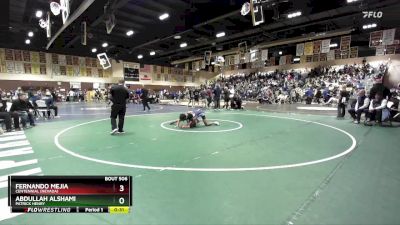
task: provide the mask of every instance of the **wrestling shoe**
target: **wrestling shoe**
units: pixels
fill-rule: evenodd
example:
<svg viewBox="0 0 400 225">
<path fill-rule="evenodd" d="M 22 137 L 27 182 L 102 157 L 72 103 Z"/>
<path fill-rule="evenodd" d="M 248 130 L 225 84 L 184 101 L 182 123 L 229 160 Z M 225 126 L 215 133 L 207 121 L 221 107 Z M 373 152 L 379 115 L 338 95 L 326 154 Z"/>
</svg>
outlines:
<svg viewBox="0 0 400 225">
<path fill-rule="evenodd" d="M 118 131 L 118 129 L 115 129 L 111 131 L 110 134 L 113 135 L 117 133 Z"/>
<path fill-rule="evenodd" d="M 125 134 L 125 131 L 118 131 L 118 134 Z"/>
<path fill-rule="evenodd" d="M 217 121 L 213 123 L 216 125 L 219 126 L 221 124 Z"/>
</svg>

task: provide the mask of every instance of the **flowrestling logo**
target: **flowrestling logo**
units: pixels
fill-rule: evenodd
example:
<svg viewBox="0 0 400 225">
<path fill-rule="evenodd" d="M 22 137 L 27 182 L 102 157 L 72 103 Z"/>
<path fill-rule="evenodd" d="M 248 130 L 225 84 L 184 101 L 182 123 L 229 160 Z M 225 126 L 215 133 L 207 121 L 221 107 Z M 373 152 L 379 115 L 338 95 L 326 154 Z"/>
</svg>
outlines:
<svg viewBox="0 0 400 225">
<path fill-rule="evenodd" d="M 383 14 L 383 12 L 381 11 L 363 11 L 362 13 L 364 14 L 363 18 L 382 18 Z"/>
</svg>

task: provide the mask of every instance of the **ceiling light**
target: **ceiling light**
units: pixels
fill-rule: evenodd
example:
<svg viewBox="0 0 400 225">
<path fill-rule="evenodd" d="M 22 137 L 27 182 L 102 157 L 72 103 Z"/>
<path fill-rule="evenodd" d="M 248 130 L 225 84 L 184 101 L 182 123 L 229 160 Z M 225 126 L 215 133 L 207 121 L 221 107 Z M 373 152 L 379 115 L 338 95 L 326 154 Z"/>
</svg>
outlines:
<svg viewBox="0 0 400 225">
<path fill-rule="evenodd" d="M 165 13 L 159 16 L 160 21 L 161 20 L 164 20 L 168 18 L 169 16 L 169 14 L 167 13 Z"/>
<path fill-rule="evenodd" d="M 187 47 L 187 43 L 181 43 L 180 46 L 182 48 Z"/>
<path fill-rule="evenodd" d="M 347 0 L 347 3 L 350 3 L 358 1 L 359 0 Z"/>
<path fill-rule="evenodd" d="M 282 51 L 279 51 L 279 55 L 282 55 Z"/>
<path fill-rule="evenodd" d="M 143 58 L 143 54 L 142 56 L 141 54 L 137 56 L 138 59 L 142 59 Z"/>
<path fill-rule="evenodd" d="M 34 35 L 35 34 L 31 31 L 29 31 L 28 34 L 29 37 L 33 37 Z"/>
<path fill-rule="evenodd" d="M 152 56 L 154 56 L 156 54 L 155 51 L 151 51 L 150 54 Z"/>
<path fill-rule="evenodd" d="M 31 43 L 30 39 L 26 39 L 25 42 L 26 44 L 30 44 Z"/>
<path fill-rule="evenodd" d="M 104 48 L 108 47 L 108 43 L 106 42 L 105 41 L 102 45 L 103 49 Z"/>
<path fill-rule="evenodd" d="M 333 43 L 328 46 L 331 48 L 333 48 L 338 46 L 338 44 L 337 43 Z"/>
<path fill-rule="evenodd" d="M 243 4 L 241 10 L 241 15 L 244 16 L 248 14 L 251 10 L 251 6 L 249 2 L 247 2 Z"/>
<path fill-rule="evenodd" d="M 98 52 L 97 51 L 97 49 L 96 48 L 92 48 L 91 52 L 94 53 Z"/>
<path fill-rule="evenodd" d="M 363 29 L 369 29 L 377 27 L 377 24 L 375 23 L 371 24 L 367 24 L 362 26 Z"/>
<path fill-rule="evenodd" d="M 134 33 L 134 31 L 132 30 L 130 30 L 126 32 L 127 37 L 128 36 L 132 36 Z"/>
<path fill-rule="evenodd" d="M 51 2 L 50 5 L 50 9 L 52 13 L 56 16 L 58 16 L 60 14 L 61 10 L 61 5 L 59 3 L 55 2 Z"/>
<path fill-rule="evenodd" d="M 176 35 L 175 37 L 174 35 L 174 39 L 178 39 L 176 40 L 181 39 L 181 36 L 180 35 Z"/>
<path fill-rule="evenodd" d="M 297 12 L 290 13 L 286 16 L 289 18 L 292 18 L 297 17 L 302 15 L 301 11 L 297 11 Z"/>
<path fill-rule="evenodd" d="M 216 36 L 217 38 L 224 37 L 225 36 L 225 32 L 219 32 L 221 33 L 217 33 Z"/>
<path fill-rule="evenodd" d="M 40 10 L 37 10 L 35 14 L 37 18 L 41 18 L 43 14 L 44 13 Z"/>
</svg>

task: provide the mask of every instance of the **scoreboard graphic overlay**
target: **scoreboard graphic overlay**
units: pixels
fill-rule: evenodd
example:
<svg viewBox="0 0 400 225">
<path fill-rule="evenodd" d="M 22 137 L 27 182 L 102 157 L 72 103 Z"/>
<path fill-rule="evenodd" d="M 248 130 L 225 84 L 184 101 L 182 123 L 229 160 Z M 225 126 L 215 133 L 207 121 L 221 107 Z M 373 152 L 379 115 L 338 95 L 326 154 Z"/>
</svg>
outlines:
<svg viewBox="0 0 400 225">
<path fill-rule="evenodd" d="M 132 202 L 132 176 L 8 176 L 9 185 L 8 194 L 8 204 L 12 213 L 129 213 Z"/>
</svg>

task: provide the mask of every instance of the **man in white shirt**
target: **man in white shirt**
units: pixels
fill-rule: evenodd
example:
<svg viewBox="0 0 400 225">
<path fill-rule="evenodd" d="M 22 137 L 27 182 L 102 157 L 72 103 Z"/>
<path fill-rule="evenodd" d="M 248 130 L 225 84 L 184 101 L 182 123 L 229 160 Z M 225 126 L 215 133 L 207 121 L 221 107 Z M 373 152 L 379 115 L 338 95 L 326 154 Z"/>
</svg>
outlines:
<svg viewBox="0 0 400 225">
<path fill-rule="evenodd" d="M 349 113 L 354 120 L 354 123 L 358 124 L 360 123 L 360 119 L 363 112 L 367 114 L 368 110 L 369 110 L 368 107 L 370 103 L 370 101 L 368 97 L 366 96 L 365 91 L 366 90 L 362 89 L 360 90 L 359 90 L 357 94 L 358 94 L 357 103 L 356 101 L 355 107 L 348 110 Z"/>
</svg>

